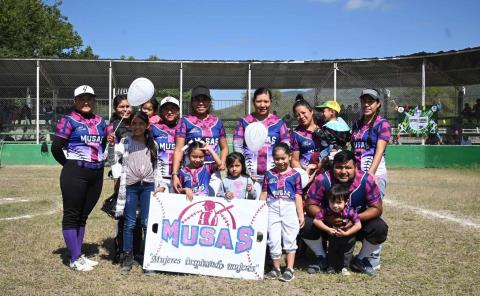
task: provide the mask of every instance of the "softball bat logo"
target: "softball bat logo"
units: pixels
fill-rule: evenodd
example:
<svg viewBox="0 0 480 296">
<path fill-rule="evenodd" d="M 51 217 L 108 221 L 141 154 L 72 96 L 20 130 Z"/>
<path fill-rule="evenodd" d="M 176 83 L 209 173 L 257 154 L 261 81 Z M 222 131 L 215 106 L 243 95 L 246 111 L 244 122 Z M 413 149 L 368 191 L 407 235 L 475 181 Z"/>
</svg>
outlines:
<svg viewBox="0 0 480 296">
<path fill-rule="evenodd" d="M 163 219 L 162 224 L 162 240 L 178 248 L 179 246 L 186 247 L 200 246 L 207 248 L 212 247 L 220 249 L 231 250 L 237 254 L 250 251 L 252 248 L 255 231 L 251 225 L 238 227 L 234 214 L 230 211 L 234 208 L 234 204 L 225 205 L 221 202 L 212 200 L 205 200 L 191 204 L 181 211 L 177 219 L 172 221 L 168 219 Z M 232 230 L 235 235 L 231 235 Z"/>
</svg>

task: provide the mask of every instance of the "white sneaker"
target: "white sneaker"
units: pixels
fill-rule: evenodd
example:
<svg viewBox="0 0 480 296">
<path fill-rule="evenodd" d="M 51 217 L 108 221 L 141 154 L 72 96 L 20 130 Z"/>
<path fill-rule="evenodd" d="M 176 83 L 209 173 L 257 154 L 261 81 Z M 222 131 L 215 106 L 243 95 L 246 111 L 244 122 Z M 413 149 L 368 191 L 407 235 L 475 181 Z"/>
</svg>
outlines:
<svg viewBox="0 0 480 296">
<path fill-rule="evenodd" d="M 81 257 L 75 261 L 70 263 L 70 268 L 74 269 L 75 270 L 85 272 L 93 270 L 93 267 L 87 264 L 83 258 Z"/>
<path fill-rule="evenodd" d="M 87 264 L 92 267 L 96 266 L 97 264 L 98 266 L 98 262 L 87 258 L 83 253 L 80 258 L 82 258 L 85 262 Z"/>
<path fill-rule="evenodd" d="M 343 269 L 342 267 L 341 273 L 342 275 L 349 276 L 351 275 L 351 273 L 348 269 L 344 267 Z"/>
</svg>

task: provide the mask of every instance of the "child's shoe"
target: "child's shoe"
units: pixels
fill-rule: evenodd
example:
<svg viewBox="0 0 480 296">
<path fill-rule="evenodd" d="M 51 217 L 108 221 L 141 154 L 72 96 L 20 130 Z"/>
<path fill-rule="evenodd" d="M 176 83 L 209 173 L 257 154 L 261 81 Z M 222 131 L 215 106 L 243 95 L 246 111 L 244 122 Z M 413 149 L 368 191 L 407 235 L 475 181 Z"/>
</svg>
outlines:
<svg viewBox="0 0 480 296">
<path fill-rule="evenodd" d="M 280 281 L 284 282 L 288 282 L 294 279 L 294 273 L 293 269 L 287 268 L 284 273 L 283 273 L 279 279 Z"/>
<path fill-rule="evenodd" d="M 269 272 L 264 275 L 265 280 L 266 279 L 273 280 L 278 279 L 281 275 L 282 277 L 281 271 L 278 269 L 274 268 Z"/>
</svg>

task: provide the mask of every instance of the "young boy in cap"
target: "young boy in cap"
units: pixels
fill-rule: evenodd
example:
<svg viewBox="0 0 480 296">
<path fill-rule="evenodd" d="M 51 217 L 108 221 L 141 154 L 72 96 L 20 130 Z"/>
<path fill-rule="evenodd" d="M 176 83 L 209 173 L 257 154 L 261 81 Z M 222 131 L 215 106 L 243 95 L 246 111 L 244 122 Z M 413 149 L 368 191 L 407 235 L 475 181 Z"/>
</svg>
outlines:
<svg viewBox="0 0 480 296">
<path fill-rule="evenodd" d="M 319 149 L 319 152 L 315 152 L 312 156 L 310 163 L 314 165 L 310 167 L 312 168 L 316 166 L 317 170 L 321 165 L 322 161 L 326 156 L 330 160 L 332 160 L 334 155 L 338 152 L 346 148 L 347 145 L 350 141 L 350 129 L 347 124 L 339 115 L 341 108 L 338 102 L 330 100 L 325 102 L 321 105 L 314 108 L 322 114 L 322 123 L 318 129 L 313 133 L 313 139 Z"/>
</svg>

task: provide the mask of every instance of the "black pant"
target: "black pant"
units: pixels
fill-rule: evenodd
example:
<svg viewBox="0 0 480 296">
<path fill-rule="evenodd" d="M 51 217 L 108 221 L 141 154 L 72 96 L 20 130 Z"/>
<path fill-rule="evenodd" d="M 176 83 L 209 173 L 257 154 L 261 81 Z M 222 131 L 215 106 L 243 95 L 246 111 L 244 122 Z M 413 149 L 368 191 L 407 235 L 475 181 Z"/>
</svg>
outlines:
<svg viewBox="0 0 480 296">
<path fill-rule="evenodd" d="M 101 194 L 103 183 L 103 168 L 94 170 L 77 166 L 76 161 L 67 160 L 61 172 L 60 179 L 60 184 L 63 202 L 63 210 L 62 229 L 74 229 L 85 226 L 89 215 L 95 206 Z"/>
<path fill-rule="evenodd" d="M 355 245 L 356 239 L 355 235 L 347 237 L 342 237 L 328 236 L 328 245 L 327 258 L 328 266 L 333 267 L 336 271 L 340 271 L 344 267 L 349 267 L 351 261 L 353 257 L 353 253 Z"/>
</svg>

